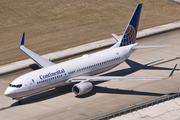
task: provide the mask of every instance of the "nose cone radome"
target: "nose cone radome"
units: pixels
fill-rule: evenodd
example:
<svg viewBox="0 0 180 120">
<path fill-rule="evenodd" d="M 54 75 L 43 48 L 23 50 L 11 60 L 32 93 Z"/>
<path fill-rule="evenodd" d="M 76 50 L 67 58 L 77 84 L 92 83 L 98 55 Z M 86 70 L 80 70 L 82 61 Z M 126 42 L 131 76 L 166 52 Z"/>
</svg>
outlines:
<svg viewBox="0 0 180 120">
<path fill-rule="evenodd" d="M 11 89 L 8 87 L 4 93 L 6 96 L 11 97 L 12 92 L 13 93 Z"/>
</svg>

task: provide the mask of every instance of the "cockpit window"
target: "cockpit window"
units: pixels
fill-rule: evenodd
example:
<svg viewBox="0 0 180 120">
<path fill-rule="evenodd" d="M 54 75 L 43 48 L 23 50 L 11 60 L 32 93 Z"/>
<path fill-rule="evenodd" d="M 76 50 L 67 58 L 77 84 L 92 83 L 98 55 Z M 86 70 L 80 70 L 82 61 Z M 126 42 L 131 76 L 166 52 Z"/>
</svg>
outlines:
<svg viewBox="0 0 180 120">
<path fill-rule="evenodd" d="M 12 85 L 12 87 L 16 87 L 16 85 Z"/>
<path fill-rule="evenodd" d="M 14 85 L 10 84 L 9 87 L 14 87 L 18 88 L 22 87 L 22 84 Z"/>
<path fill-rule="evenodd" d="M 19 88 L 22 87 L 22 84 L 20 84 L 15 87 Z"/>
</svg>

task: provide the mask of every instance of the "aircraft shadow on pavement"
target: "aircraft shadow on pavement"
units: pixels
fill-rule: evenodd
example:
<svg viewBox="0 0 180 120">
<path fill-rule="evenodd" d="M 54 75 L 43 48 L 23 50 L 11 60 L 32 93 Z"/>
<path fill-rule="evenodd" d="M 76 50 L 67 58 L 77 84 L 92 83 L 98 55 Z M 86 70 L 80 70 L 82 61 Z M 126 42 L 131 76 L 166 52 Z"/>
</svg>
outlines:
<svg viewBox="0 0 180 120">
<path fill-rule="evenodd" d="M 33 70 L 37 70 L 41 68 L 36 64 L 32 64 L 28 66 Z"/>
<path fill-rule="evenodd" d="M 100 93 L 113 94 L 119 94 L 123 95 L 121 94 L 131 95 L 135 95 L 150 96 L 161 96 L 166 95 L 161 93 L 146 92 L 141 91 L 129 90 L 117 89 L 104 87 L 98 86 L 94 86 L 93 90 L 90 92 L 81 96 L 75 96 L 78 98 L 84 98 L 89 97 L 96 94 L 96 93 Z M 172 93 L 170 94 L 174 94 L 176 93 Z"/>
<path fill-rule="evenodd" d="M 72 91 L 71 90 L 71 89 L 73 85 L 68 85 L 66 86 L 58 87 L 44 92 L 31 96 L 27 97 L 22 100 L 22 104 L 21 105 L 29 104 L 38 102 L 46 100 L 59 96 L 66 94 Z M 16 102 L 12 104 L 11 107 L 14 107 L 20 105 L 18 104 L 20 103 Z"/>
<path fill-rule="evenodd" d="M 68 86 L 57 87 L 59 88 L 52 89 L 48 91 L 40 93 L 39 94 L 24 98 L 22 102 L 22 105 L 29 104 L 42 101 L 56 97 L 71 92 L 72 86 L 74 85 L 66 85 Z M 116 89 L 109 88 L 97 86 L 94 86 L 93 90 L 86 94 L 80 96 L 76 96 L 76 98 L 84 98 L 89 97 L 96 94 L 97 93 L 101 93 L 118 94 L 122 94 L 137 95 L 154 96 L 160 96 L 165 95 L 160 93 L 155 93 L 139 91 L 128 90 Z M 104 76 L 122 76 L 130 74 L 137 71 L 141 69 L 159 70 L 172 70 L 172 68 L 157 67 L 153 66 L 154 67 L 149 67 L 148 65 L 161 61 L 162 59 L 143 65 L 128 59 L 125 62 L 131 67 L 129 68 L 128 68 L 111 72 L 106 74 L 101 75 Z M 17 101 L 10 106 L 17 106 L 19 105 Z M 99 84 L 104 82 L 95 82 L 94 85 Z M 180 69 L 176 69 L 176 70 L 180 70 Z M 176 93 L 171 93 L 174 94 Z"/>
<path fill-rule="evenodd" d="M 152 66 L 148 66 L 158 62 L 164 60 L 162 59 L 148 63 L 144 65 L 136 62 L 129 59 L 128 59 L 124 61 L 131 67 L 129 68 L 128 68 L 112 72 L 105 74 L 101 75 L 104 76 L 124 76 L 135 72 L 142 69 L 147 70 L 169 70 L 169 73 L 171 73 L 171 71 L 173 68 L 175 66 L 172 66 L 172 68 L 160 67 Z M 179 72 L 180 69 L 175 69 L 176 72 L 178 70 Z M 140 75 L 139 77 L 141 77 Z"/>
</svg>

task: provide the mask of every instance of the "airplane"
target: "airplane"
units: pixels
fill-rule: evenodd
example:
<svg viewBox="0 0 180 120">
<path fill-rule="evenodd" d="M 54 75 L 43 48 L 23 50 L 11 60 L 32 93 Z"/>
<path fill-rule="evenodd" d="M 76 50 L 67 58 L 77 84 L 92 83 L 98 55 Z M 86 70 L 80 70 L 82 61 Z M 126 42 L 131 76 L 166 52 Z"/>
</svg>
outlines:
<svg viewBox="0 0 180 120">
<path fill-rule="evenodd" d="M 164 47 L 171 46 L 169 45 L 145 46 L 141 46 L 136 42 L 136 38 L 138 27 L 140 16 L 142 4 L 138 4 L 126 28 L 122 37 L 116 36 L 118 35 L 112 34 L 117 42 L 111 47 L 105 50 L 90 54 L 86 54 L 80 57 L 63 62 L 56 64 L 44 58 L 33 52 L 24 46 L 25 33 L 23 33 L 19 48 L 22 51 L 34 61 L 42 68 L 25 74 L 17 78 L 13 81 L 10 84 L 7 88 L 4 94 L 9 97 L 18 101 L 20 105 L 24 97 L 30 96 L 44 91 L 49 89 L 54 88 L 61 86 L 65 86 L 70 84 L 74 84 L 72 91 L 76 96 L 85 94 L 89 92 L 94 88 L 92 82 L 98 81 L 121 80 L 163 80 L 171 76 L 176 68 L 177 63 L 174 68 L 168 77 L 132 77 L 110 76 L 93 76 L 95 75 L 109 70 L 117 66 L 127 59 L 135 50 L 145 48 Z"/>
</svg>

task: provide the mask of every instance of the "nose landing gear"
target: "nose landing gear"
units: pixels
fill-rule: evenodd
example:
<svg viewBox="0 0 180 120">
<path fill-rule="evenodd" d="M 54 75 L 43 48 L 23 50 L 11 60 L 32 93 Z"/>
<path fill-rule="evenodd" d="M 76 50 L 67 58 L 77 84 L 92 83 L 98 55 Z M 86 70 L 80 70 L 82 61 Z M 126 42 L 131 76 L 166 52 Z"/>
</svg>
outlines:
<svg viewBox="0 0 180 120">
<path fill-rule="evenodd" d="M 22 104 L 22 100 L 19 100 L 18 103 L 20 106 Z"/>
<path fill-rule="evenodd" d="M 22 103 L 22 98 L 12 98 L 16 100 L 17 100 L 18 104 L 21 105 Z"/>
</svg>

